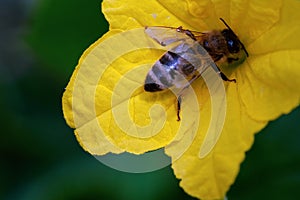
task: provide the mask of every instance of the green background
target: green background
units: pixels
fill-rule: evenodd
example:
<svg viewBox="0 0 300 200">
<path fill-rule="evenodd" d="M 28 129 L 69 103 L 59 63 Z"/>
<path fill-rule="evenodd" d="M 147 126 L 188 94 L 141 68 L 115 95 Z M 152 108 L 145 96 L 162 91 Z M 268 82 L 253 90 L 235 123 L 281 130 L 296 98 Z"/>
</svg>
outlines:
<svg viewBox="0 0 300 200">
<path fill-rule="evenodd" d="M 0 80 L 1 96 L 0 100 L 1 118 L 1 130 L 0 153 L 1 157 L 0 172 L 0 199 L 41 200 L 65 199 L 69 200 L 85 199 L 130 200 L 141 199 L 145 200 L 174 199 L 194 199 L 185 193 L 178 185 L 179 181 L 175 178 L 170 167 L 146 174 L 129 174 L 109 168 L 99 162 L 80 147 L 75 138 L 72 130 L 65 124 L 61 107 L 61 99 L 63 91 L 82 52 L 108 29 L 108 25 L 100 11 L 100 0 L 75 0 L 71 1 L 53 0 L 28 1 L 24 0 L 0 0 L 0 7 L 0 57 Z M 228 194 L 229 199 L 243 200 L 264 199 L 296 199 L 300 197 L 300 138 L 299 131 L 300 107 L 288 115 L 282 117 L 271 123 L 260 133 L 256 137 L 255 144 L 248 153 L 237 180 L 231 188 Z"/>
</svg>

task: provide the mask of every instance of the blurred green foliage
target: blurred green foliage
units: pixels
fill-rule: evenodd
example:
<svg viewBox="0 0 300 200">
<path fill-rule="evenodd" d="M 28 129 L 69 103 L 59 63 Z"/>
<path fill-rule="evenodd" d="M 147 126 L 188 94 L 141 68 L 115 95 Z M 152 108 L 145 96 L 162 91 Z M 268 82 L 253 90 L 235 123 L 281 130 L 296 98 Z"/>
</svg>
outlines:
<svg viewBox="0 0 300 200">
<path fill-rule="evenodd" d="M 103 165 L 81 148 L 74 137 L 73 132 L 65 123 L 61 109 L 61 96 L 72 72 L 77 63 L 80 56 L 87 47 L 108 30 L 108 25 L 100 11 L 100 0 L 75 0 L 71 1 L 51 0 L 41 0 L 29 11 L 29 15 L 22 15 L 21 23 L 7 22 L 5 18 L 1 18 L 1 27 L 19 27 L 11 30 L 19 31 L 15 40 L 27 42 L 31 49 L 24 48 L 22 42 L 15 46 L 6 45 L 7 57 L 2 54 L 0 63 L 1 71 L 0 87 L 2 92 L 0 100 L 2 136 L 0 150 L 1 159 L 0 172 L 0 199 L 28 199 L 32 200 L 81 199 L 133 200 L 138 199 L 150 200 L 169 199 L 194 199 L 183 192 L 170 167 L 158 171 L 145 174 L 129 174 L 117 171 Z M 240 174 L 228 194 L 229 199 L 243 200 L 262 199 L 295 199 L 300 196 L 300 139 L 299 130 L 300 108 L 272 123 L 257 135 L 254 146 L 247 154 L 246 161 L 242 164 Z M 16 9 L 11 8 L 11 16 L 17 16 Z M 7 42 L 7 37 L 1 36 L 1 42 Z M 0 4 L 9 3 L 14 6 L 12 2 L 7 0 Z M 21 2 L 17 8 L 23 9 Z"/>
<path fill-rule="evenodd" d="M 30 19 L 30 33 L 27 38 L 29 42 L 34 49 L 40 59 L 44 61 L 46 67 L 65 77 L 70 75 L 80 56 L 87 47 L 108 30 L 108 24 L 101 12 L 101 1 L 94 0 L 90 1 L 76 0 L 71 2 L 67 1 L 49 0 L 43 0 L 36 8 L 36 12 L 33 12 L 32 16 Z"/>
</svg>

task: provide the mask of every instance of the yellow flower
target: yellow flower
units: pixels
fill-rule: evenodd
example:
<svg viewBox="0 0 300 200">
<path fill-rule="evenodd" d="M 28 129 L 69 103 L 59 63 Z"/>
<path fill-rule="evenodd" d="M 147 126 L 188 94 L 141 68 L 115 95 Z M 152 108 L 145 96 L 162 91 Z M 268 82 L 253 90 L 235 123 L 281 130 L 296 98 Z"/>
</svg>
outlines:
<svg viewBox="0 0 300 200">
<path fill-rule="evenodd" d="M 138 154 L 165 147 L 165 151 L 172 159 L 172 167 L 177 178 L 181 179 L 180 185 L 190 195 L 203 199 L 219 199 L 223 198 L 236 177 L 239 170 L 239 166 L 254 141 L 254 134 L 261 130 L 269 121 L 289 112 L 299 105 L 300 95 L 300 38 L 300 28 L 298 24 L 300 19 L 300 0 L 250 1 L 237 0 L 233 1 L 225 0 L 204 1 L 190 0 L 183 1 L 169 0 L 152 1 L 129 0 L 104 0 L 102 10 L 110 25 L 110 31 L 86 50 L 72 76 L 63 97 L 63 110 L 67 122 L 75 131 L 76 137 L 85 150 L 96 155 L 103 155 L 109 152 L 115 153 L 128 152 Z M 131 126 L 120 128 L 120 122 L 114 120 L 114 113 L 124 111 L 112 108 L 111 101 L 115 97 L 113 91 L 122 84 L 117 84 L 124 75 L 131 72 L 132 64 L 139 65 L 156 61 L 163 52 L 158 50 L 152 51 L 148 49 L 136 52 L 129 52 L 111 63 L 105 59 L 115 50 L 108 46 L 100 48 L 101 43 L 111 36 L 123 31 L 146 26 L 166 26 L 177 27 L 182 26 L 187 29 L 200 31 L 224 28 L 218 19 L 223 17 L 237 34 L 248 50 L 249 56 L 245 62 L 233 68 L 222 68 L 224 73 L 237 80 L 237 83 L 225 83 L 227 103 L 225 123 L 219 139 L 209 155 L 202 157 L 198 155 L 210 122 L 211 110 L 211 103 L 208 90 L 203 84 L 203 80 L 196 80 L 192 86 L 197 92 L 197 100 L 202 103 L 199 108 L 201 112 L 200 127 L 196 131 L 192 142 L 186 151 L 182 151 L 194 130 L 189 130 L 190 124 L 183 126 L 182 134 L 177 135 L 177 130 L 182 128 L 176 120 L 175 98 L 171 93 L 157 94 L 145 93 L 141 88 L 134 91 L 129 102 L 120 101 L 112 106 L 119 108 L 123 103 L 130 105 L 130 113 L 135 123 L 141 126 L 145 126 L 162 113 L 162 109 L 155 109 L 148 117 L 148 112 L 152 105 L 156 103 L 162 105 L 166 110 L 165 123 L 158 123 L 157 128 L 150 131 L 145 129 L 139 129 Z M 97 72 L 88 70 L 78 73 L 80 69 L 90 69 L 99 65 L 108 66 L 98 82 Z M 82 81 L 77 84 L 78 92 L 74 94 L 75 80 L 80 76 Z M 133 71 L 133 76 L 140 77 L 142 82 L 146 72 L 141 76 L 139 71 Z M 94 100 L 89 101 L 81 100 L 96 93 Z M 85 115 L 84 119 L 76 122 L 75 115 Z M 121 44 L 111 42 L 111 46 Z M 99 133 L 98 124 L 103 129 Z M 127 92 L 124 86 L 122 91 Z M 135 84 L 133 80 L 130 86 Z M 159 133 L 155 134 L 160 129 Z"/>
</svg>

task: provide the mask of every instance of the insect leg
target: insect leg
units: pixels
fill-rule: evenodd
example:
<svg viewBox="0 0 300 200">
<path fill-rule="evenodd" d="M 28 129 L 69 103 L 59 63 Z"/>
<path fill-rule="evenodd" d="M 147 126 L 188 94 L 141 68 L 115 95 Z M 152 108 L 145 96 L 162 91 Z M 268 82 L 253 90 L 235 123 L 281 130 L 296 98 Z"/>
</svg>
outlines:
<svg viewBox="0 0 300 200">
<path fill-rule="evenodd" d="M 191 38 L 196 41 L 196 38 L 192 32 L 188 30 L 182 28 L 182 26 L 178 27 L 176 30 L 179 32 L 184 33 Z"/>
<path fill-rule="evenodd" d="M 181 120 L 180 115 L 181 105 L 182 97 L 184 90 L 188 88 L 193 81 L 197 79 L 201 76 L 201 74 L 197 74 L 196 76 L 195 74 L 185 87 L 183 87 L 183 88 L 179 93 L 177 99 L 177 121 L 180 121 Z"/>
<path fill-rule="evenodd" d="M 180 121 L 181 120 L 180 116 L 181 104 L 182 98 L 181 100 L 181 96 L 182 95 L 178 96 L 177 101 L 177 121 Z"/>
<path fill-rule="evenodd" d="M 225 74 L 220 71 L 218 72 L 220 76 L 224 81 L 235 82 L 236 84 L 236 79 L 229 79 Z"/>
<path fill-rule="evenodd" d="M 218 70 L 220 71 L 217 72 L 220 76 L 222 79 L 222 80 L 231 82 L 235 82 L 236 84 L 236 80 L 234 79 L 230 79 L 223 73 L 221 71 L 218 66 Z"/>
</svg>

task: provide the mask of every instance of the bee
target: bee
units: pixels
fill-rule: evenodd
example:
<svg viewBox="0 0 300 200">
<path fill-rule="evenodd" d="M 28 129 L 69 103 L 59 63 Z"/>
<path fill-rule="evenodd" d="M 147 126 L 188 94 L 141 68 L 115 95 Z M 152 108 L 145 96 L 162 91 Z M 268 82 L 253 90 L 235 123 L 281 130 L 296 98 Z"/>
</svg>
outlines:
<svg viewBox="0 0 300 200">
<path fill-rule="evenodd" d="M 181 97 L 184 90 L 204 72 L 207 67 L 213 67 L 214 69 L 224 81 L 236 82 L 236 79 L 230 79 L 223 73 L 219 69 L 218 65 L 225 63 L 231 63 L 240 59 L 238 55 L 242 49 L 248 58 L 248 53 L 245 47 L 234 32 L 224 20 L 220 18 L 226 27 L 224 30 L 215 30 L 203 32 L 190 31 L 181 27 L 176 28 L 170 27 L 155 26 L 151 27 L 145 27 L 145 33 L 161 45 L 166 46 L 170 44 L 178 42 L 178 45 L 167 51 L 150 69 L 146 77 L 144 85 L 144 90 L 148 92 L 156 92 L 165 90 L 174 87 L 182 90 L 177 97 L 177 121 L 180 121 Z"/>
</svg>

